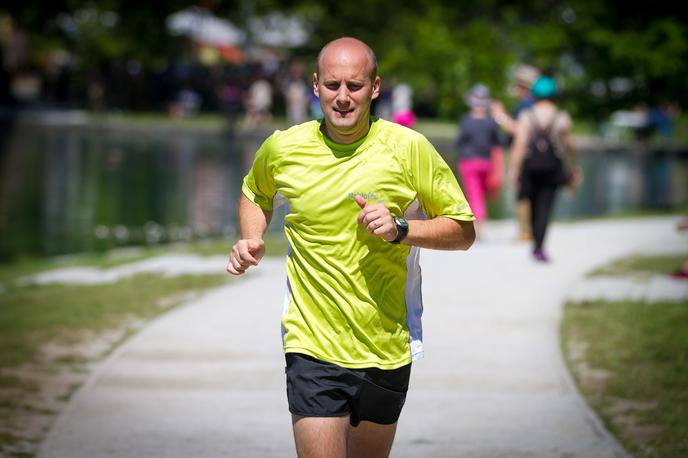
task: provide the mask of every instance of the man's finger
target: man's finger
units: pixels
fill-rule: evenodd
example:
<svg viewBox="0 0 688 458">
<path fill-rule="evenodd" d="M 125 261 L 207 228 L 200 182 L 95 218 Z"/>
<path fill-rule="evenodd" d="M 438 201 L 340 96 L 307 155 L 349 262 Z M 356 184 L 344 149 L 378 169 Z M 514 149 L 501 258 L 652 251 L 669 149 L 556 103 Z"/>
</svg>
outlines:
<svg viewBox="0 0 688 458">
<path fill-rule="evenodd" d="M 247 263 L 254 266 L 258 265 L 258 262 L 248 249 L 247 248 L 240 251 L 239 254 L 242 264 Z"/>
<path fill-rule="evenodd" d="M 258 251 L 258 247 L 253 246 L 249 241 L 241 241 L 237 243 L 233 249 L 234 255 L 240 261 L 242 265 L 258 265 L 258 260 L 254 256 L 254 252 Z"/>
<path fill-rule="evenodd" d="M 372 233 L 377 236 L 382 236 L 387 233 L 390 232 L 391 228 L 389 225 L 385 224 L 381 224 L 380 226 L 375 229 Z"/>
<path fill-rule="evenodd" d="M 359 195 L 355 195 L 355 199 L 358 205 L 363 209 L 367 205 L 367 201 L 361 196 Z"/>
<path fill-rule="evenodd" d="M 239 269 L 234 265 L 233 260 L 230 260 L 230 261 L 227 266 L 226 270 L 231 274 L 236 275 L 240 275 L 244 273 L 244 270 Z"/>
<path fill-rule="evenodd" d="M 240 258 L 236 256 L 233 256 L 230 260 L 235 270 L 239 272 L 243 272 L 246 268 Z"/>
</svg>

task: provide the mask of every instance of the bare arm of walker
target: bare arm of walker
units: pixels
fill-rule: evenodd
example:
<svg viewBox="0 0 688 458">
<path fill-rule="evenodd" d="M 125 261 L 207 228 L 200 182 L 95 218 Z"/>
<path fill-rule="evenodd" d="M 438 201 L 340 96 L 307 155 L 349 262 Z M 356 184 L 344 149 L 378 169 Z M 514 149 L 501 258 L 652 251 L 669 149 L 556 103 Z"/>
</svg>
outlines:
<svg viewBox="0 0 688 458">
<path fill-rule="evenodd" d="M 575 190 L 577 188 L 582 184 L 583 178 L 582 170 L 578 164 L 576 152 L 572 136 L 570 132 L 566 132 L 562 139 L 563 145 L 565 152 L 565 157 L 566 163 L 570 172 L 570 178 L 569 187 Z"/>
<path fill-rule="evenodd" d="M 230 274 L 237 275 L 242 275 L 250 266 L 257 266 L 264 255 L 265 251 L 265 244 L 263 238 L 272 217 L 272 212 L 266 211 L 255 204 L 242 194 L 239 205 L 239 216 L 241 235 L 241 239 L 234 244 L 230 254 L 227 266 L 227 270 Z"/>
<path fill-rule="evenodd" d="M 511 149 L 509 164 L 509 176 L 512 183 L 516 184 L 521 166 L 526 152 L 526 148 L 529 134 L 528 127 L 525 122 L 519 122 L 517 125 L 513 146 Z"/>
<path fill-rule="evenodd" d="M 443 250 L 468 250 L 475 240 L 476 235 L 473 222 L 456 220 L 446 217 L 437 217 L 430 220 L 409 220 L 409 231 L 407 237 L 401 242 L 405 244 L 425 248 Z"/>
<path fill-rule="evenodd" d="M 573 139 L 570 132 L 566 132 L 563 137 L 563 143 L 567 160 L 568 160 L 570 165 L 573 167 L 577 165 L 577 157 L 575 147 L 573 143 Z"/>
<path fill-rule="evenodd" d="M 491 115 L 498 125 L 511 135 L 515 135 L 517 124 L 516 120 L 511 117 L 506 111 L 503 104 L 499 101 L 494 101 L 491 106 Z"/>
</svg>

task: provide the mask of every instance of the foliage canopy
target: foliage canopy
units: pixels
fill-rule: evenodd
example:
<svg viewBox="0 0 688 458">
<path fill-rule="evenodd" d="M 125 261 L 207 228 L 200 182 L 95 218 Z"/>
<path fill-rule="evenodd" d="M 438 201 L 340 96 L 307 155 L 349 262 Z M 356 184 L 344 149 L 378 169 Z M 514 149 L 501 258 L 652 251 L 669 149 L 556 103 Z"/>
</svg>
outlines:
<svg viewBox="0 0 688 458">
<path fill-rule="evenodd" d="M 361 38 L 377 51 L 382 78 L 408 81 L 413 86 L 418 109 L 424 115 L 454 116 L 465 109 L 462 95 L 478 80 L 490 86 L 496 97 L 503 98 L 509 95 L 510 72 L 519 62 L 532 64 L 555 76 L 563 89 L 563 104 L 577 115 L 601 118 L 618 108 L 629 108 L 639 101 L 655 104 L 673 101 L 688 105 L 685 76 L 688 72 L 688 23 L 686 14 L 670 2 L 571 0 L 520 1 L 490 0 L 460 0 L 452 3 L 435 0 L 410 0 L 392 5 L 384 0 L 370 0 L 364 3 L 327 0 L 245 0 L 231 1 L 207 0 L 198 3 L 240 26 L 245 25 L 250 17 L 275 10 L 300 15 L 310 24 L 311 38 L 305 46 L 291 51 L 294 55 L 312 62 L 319 48 L 330 39 L 346 35 Z M 185 1 L 173 0 L 162 4 L 121 0 L 105 0 L 94 3 L 74 0 L 52 2 L 15 3 L 4 8 L 29 33 L 35 49 L 42 50 L 63 46 L 76 53 L 82 66 L 92 69 L 117 59 L 137 59 L 144 67 L 159 69 L 171 60 L 186 56 L 180 50 L 180 41 L 165 32 L 166 16 L 189 6 Z M 65 18 L 71 18 L 73 27 L 69 32 L 64 26 Z"/>
</svg>

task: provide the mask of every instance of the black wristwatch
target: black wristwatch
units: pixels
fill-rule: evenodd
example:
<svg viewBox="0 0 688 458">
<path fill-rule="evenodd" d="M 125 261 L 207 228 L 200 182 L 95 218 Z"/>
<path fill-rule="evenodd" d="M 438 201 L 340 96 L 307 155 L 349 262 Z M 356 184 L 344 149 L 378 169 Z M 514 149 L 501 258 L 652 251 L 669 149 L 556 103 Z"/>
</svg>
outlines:
<svg viewBox="0 0 688 458">
<path fill-rule="evenodd" d="M 405 239 L 408 234 L 409 226 L 407 220 L 402 217 L 394 216 L 393 219 L 398 233 L 396 238 L 392 241 L 390 243 L 394 244 L 398 244 Z"/>
</svg>

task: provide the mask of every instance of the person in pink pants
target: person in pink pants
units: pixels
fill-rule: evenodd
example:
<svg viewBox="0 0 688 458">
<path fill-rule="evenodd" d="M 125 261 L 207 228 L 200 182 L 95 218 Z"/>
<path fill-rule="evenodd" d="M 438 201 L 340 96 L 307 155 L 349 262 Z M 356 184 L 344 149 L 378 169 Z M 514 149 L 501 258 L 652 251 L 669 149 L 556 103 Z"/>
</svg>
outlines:
<svg viewBox="0 0 688 458">
<path fill-rule="evenodd" d="M 459 154 L 459 162 L 458 167 L 468 201 L 476 218 L 476 228 L 479 236 L 481 223 L 487 219 L 487 203 L 488 193 L 493 191 L 501 185 L 502 165 L 502 149 L 498 133 L 498 125 L 490 114 L 491 101 L 488 87 L 482 84 L 475 84 L 466 96 L 466 102 L 471 110 L 460 119 L 460 131 L 457 141 L 457 147 Z"/>
<path fill-rule="evenodd" d="M 463 183 L 467 198 L 475 217 L 478 222 L 483 221 L 487 218 L 487 211 L 488 179 L 491 172 L 491 161 L 483 158 L 468 158 L 459 160 L 459 170 Z"/>
</svg>

